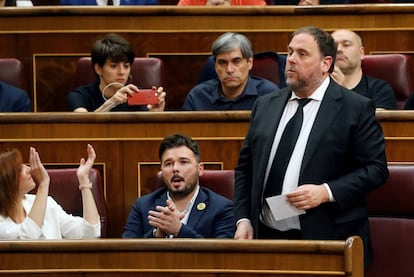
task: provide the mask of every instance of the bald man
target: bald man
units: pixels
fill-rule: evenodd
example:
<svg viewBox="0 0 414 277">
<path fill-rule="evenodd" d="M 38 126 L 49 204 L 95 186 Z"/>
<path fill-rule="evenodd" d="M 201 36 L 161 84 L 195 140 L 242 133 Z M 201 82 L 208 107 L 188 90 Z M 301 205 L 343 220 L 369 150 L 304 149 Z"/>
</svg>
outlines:
<svg viewBox="0 0 414 277">
<path fill-rule="evenodd" d="M 364 56 L 364 49 L 361 37 L 353 31 L 345 29 L 333 31 L 332 36 L 337 44 L 337 53 L 335 65 L 335 68 L 331 76 L 336 82 L 349 89 L 357 93 L 372 99 L 377 109 L 397 109 L 396 99 L 392 88 L 386 81 L 368 76 L 364 75 L 361 66 L 362 60 Z"/>
</svg>

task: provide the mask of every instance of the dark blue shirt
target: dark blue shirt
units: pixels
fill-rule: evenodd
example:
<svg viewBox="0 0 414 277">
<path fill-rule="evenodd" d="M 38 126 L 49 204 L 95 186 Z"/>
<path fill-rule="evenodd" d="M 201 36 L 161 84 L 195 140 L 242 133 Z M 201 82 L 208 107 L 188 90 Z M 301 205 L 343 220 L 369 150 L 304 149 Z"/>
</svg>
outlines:
<svg viewBox="0 0 414 277">
<path fill-rule="evenodd" d="M 0 112 L 31 112 L 31 104 L 30 99 L 26 91 L 11 85 L 5 83 L 0 81 Z"/>
<path fill-rule="evenodd" d="M 256 99 L 260 96 L 279 90 L 279 87 L 275 84 L 265 79 L 254 76 L 250 76 L 243 92 L 241 95 L 234 99 L 226 99 L 221 96 L 221 84 L 218 78 L 206 81 L 198 85 L 191 90 L 184 101 L 183 108 L 185 110 L 195 110 L 199 111 L 214 110 L 251 110 L 252 107 Z"/>
</svg>

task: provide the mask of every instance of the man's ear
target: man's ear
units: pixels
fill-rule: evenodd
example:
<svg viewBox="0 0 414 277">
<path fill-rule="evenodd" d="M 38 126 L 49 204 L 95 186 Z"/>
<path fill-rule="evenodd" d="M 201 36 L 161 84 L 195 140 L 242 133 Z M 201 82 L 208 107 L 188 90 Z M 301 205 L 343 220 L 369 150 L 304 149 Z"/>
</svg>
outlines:
<svg viewBox="0 0 414 277">
<path fill-rule="evenodd" d="M 327 56 L 323 58 L 323 61 L 321 67 L 322 65 L 322 71 L 326 73 L 328 73 L 331 66 L 333 62 L 333 58 L 331 56 Z"/>
<path fill-rule="evenodd" d="M 249 70 L 251 70 L 253 66 L 253 57 L 249 57 L 251 58 L 247 59 L 247 61 L 249 65 Z"/>
<path fill-rule="evenodd" d="M 361 61 L 363 59 L 365 55 L 364 51 L 364 47 L 362 45 L 360 48 L 360 53 Z"/>
<path fill-rule="evenodd" d="M 204 163 L 200 162 L 198 165 L 199 172 L 199 176 L 202 176 L 204 172 Z"/>
</svg>

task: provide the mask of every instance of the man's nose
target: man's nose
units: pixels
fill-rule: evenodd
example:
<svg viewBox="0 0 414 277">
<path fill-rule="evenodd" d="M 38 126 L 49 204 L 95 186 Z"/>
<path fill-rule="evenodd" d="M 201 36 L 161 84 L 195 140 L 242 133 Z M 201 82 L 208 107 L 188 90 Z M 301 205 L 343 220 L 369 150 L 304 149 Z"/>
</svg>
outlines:
<svg viewBox="0 0 414 277">
<path fill-rule="evenodd" d="M 232 63 L 228 63 L 227 66 L 226 70 L 228 71 L 226 72 L 233 72 L 234 70 L 234 65 Z"/>
<path fill-rule="evenodd" d="M 296 55 L 297 54 L 293 53 L 289 55 L 288 54 L 287 60 L 288 62 L 292 62 L 295 61 Z"/>
</svg>

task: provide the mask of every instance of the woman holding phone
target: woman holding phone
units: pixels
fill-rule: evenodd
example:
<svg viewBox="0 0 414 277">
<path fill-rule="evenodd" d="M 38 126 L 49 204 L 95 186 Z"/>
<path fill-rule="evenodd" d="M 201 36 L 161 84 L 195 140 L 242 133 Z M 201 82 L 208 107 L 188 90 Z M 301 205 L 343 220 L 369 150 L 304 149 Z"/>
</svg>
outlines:
<svg viewBox="0 0 414 277">
<path fill-rule="evenodd" d="M 69 93 L 68 99 L 69 109 L 75 112 L 88 112 L 93 111 L 97 112 L 118 111 L 163 111 L 165 107 L 165 99 L 166 93 L 162 87 L 151 87 L 158 99 L 157 104 L 139 105 L 128 105 L 127 99 L 140 91 L 137 86 L 128 83 L 130 79 L 131 66 L 134 61 L 135 55 L 129 43 L 119 35 L 115 34 L 109 34 L 105 37 L 95 42 L 91 50 L 91 56 L 92 64 L 97 80 L 90 84 L 78 87 Z"/>
</svg>

